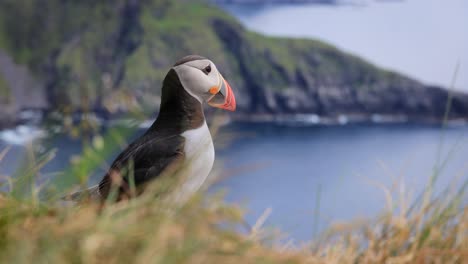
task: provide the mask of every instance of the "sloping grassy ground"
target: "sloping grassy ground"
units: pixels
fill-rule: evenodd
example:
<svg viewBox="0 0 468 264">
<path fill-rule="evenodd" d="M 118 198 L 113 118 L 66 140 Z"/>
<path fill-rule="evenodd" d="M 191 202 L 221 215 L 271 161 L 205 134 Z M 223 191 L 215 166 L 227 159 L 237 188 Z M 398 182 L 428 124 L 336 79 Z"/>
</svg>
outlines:
<svg viewBox="0 0 468 264">
<path fill-rule="evenodd" d="M 127 202 L 109 205 L 101 208 L 94 204 L 84 204 L 74 207 L 40 204 L 31 200 L 25 201 L 14 200 L 6 194 L 0 197 L 0 263 L 7 263 L 466 263 L 468 250 L 468 210 L 444 198 L 434 200 L 413 212 L 403 212 L 383 215 L 374 222 L 356 223 L 335 227 L 335 231 L 318 242 L 299 248 L 284 243 L 274 243 L 274 238 L 264 238 L 258 229 L 253 229 L 250 235 L 241 235 L 232 230 L 242 222 L 242 213 L 236 206 L 225 205 L 216 198 L 204 203 L 202 197 L 196 197 L 183 207 L 174 207 L 154 199 L 149 195 Z"/>
</svg>

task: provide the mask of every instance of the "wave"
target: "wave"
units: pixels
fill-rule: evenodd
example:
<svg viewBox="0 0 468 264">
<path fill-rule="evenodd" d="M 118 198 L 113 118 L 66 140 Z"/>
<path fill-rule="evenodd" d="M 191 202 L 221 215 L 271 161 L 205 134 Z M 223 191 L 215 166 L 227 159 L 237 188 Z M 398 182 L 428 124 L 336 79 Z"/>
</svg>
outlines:
<svg viewBox="0 0 468 264">
<path fill-rule="evenodd" d="M 42 138 L 46 136 L 46 131 L 42 129 L 35 126 L 25 125 L 19 125 L 17 127 L 0 131 L 0 140 L 8 144 L 15 145 L 24 145 L 37 139 Z"/>
</svg>

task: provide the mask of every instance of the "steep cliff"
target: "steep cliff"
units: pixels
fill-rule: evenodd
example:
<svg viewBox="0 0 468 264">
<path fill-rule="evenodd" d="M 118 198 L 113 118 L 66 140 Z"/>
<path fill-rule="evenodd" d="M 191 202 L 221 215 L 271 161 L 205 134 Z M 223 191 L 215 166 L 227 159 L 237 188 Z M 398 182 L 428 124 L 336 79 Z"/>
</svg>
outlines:
<svg viewBox="0 0 468 264">
<path fill-rule="evenodd" d="M 116 103 L 115 94 L 123 94 L 151 109 L 157 109 L 159 102 L 160 84 L 168 69 L 177 58 L 192 53 L 204 55 L 215 62 L 236 90 L 240 113 L 269 114 L 312 113 L 324 116 L 381 114 L 386 115 L 403 115 L 416 119 L 436 119 L 442 117 L 449 93 L 442 88 L 426 86 L 405 76 L 380 69 L 357 57 L 343 52 L 330 45 L 316 40 L 267 37 L 248 31 L 233 18 L 221 10 L 211 5 L 194 1 L 145 0 L 85 1 L 42 0 L 24 1 L 5 0 L 0 3 L 0 48 L 19 65 L 25 65 L 40 85 L 28 87 L 37 91 L 37 100 L 46 102 L 41 106 L 71 110 L 84 108 L 101 109 L 117 109 L 112 104 Z M 453 97 L 451 118 L 468 118 L 468 95 L 456 93 Z M 10 104 L 15 103 L 23 108 L 33 103 L 29 100 L 10 96 Z M 7 82 L 0 80 L 0 94 L 13 94 Z"/>
</svg>

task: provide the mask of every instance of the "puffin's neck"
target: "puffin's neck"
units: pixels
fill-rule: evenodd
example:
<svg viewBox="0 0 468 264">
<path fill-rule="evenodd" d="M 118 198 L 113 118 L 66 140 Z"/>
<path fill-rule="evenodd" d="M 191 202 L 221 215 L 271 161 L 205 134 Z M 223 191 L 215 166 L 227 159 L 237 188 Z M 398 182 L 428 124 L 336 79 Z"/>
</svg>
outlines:
<svg viewBox="0 0 468 264">
<path fill-rule="evenodd" d="M 188 130 L 195 129 L 203 125 L 205 121 L 202 104 L 187 92 L 182 85 L 178 76 L 174 69 L 171 69 L 166 76 L 163 82 L 160 111 L 157 119 L 149 130 L 149 132 L 157 130 L 166 130 L 171 133 L 175 133 L 180 134 Z"/>
</svg>

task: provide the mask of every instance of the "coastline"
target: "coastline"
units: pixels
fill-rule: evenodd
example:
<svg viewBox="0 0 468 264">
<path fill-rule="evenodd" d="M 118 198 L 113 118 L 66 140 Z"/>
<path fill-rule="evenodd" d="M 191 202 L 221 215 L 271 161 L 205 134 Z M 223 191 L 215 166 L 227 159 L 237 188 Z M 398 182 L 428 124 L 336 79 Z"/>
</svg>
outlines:
<svg viewBox="0 0 468 264">
<path fill-rule="evenodd" d="M 468 119 L 457 118 L 449 119 L 444 122 L 442 117 L 440 118 L 428 117 L 424 118 L 406 115 L 393 115 L 371 114 L 340 114 L 332 116 L 320 116 L 316 114 L 282 114 L 278 115 L 266 114 L 250 114 L 248 115 L 236 115 L 232 117 L 232 121 L 248 122 L 255 123 L 267 123 L 271 122 L 281 124 L 296 124 L 309 126 L 318 125 L 332 125 L 365 124 L 405 124 L 428 125 L 440 125 L 444 124 L 450 126 L 461 126 L 468 125 Z"/>
<path fill-rule="evenodd" d="M 372 124 L 376 125 L 385 124 L 437 125 L 454 126 L 464 126 L 468 125 L 468 118 L 453 118 L 443 121 L 443 117 L 437 118 L 430 116 L 426 117 L 397 114 L 393 115 L 373 113 L 374 114 L 363 113 L 359 113 L 327 115 L 320 115 L 312 113 L 283 113 L 279 114 L 263 113 L 232 113 L 223 115 L 226 119 L 222 126 L 237 122 L 248 123 L 274 123 L 280 125 L 305 126 L 328 126 L 343 125 L 366 124 Z M 84 120 L 90 121 L 102 127 L 108 127 L 117 125 L 132 126 L 136 126 L 143 129 L 149 127 L 155 119 L 148 118 L 137 124 L 132 119 L 127 116 L 129 113 L 124 112 L 113 114 L 104 113 L 103 111 L 81 112 L 75 112 L 67 116 L 58 114 L 58 112 L 50 110 L 27 109 L 23 109 L 14 117 L 7 120 L 0 120 L 0 131 L 16 128 L 22 126 L 31 126 L 40 127 L 41 125 L 50 121 L 58 123 L 62 122 L 66 118 L 68 122 L 74 124 Z M 206 114 L 208 120 L 213 119 L 214 113 L 208 111 Z M 150 114 L 156 117 L 158 113 Z"/>
</svg>

